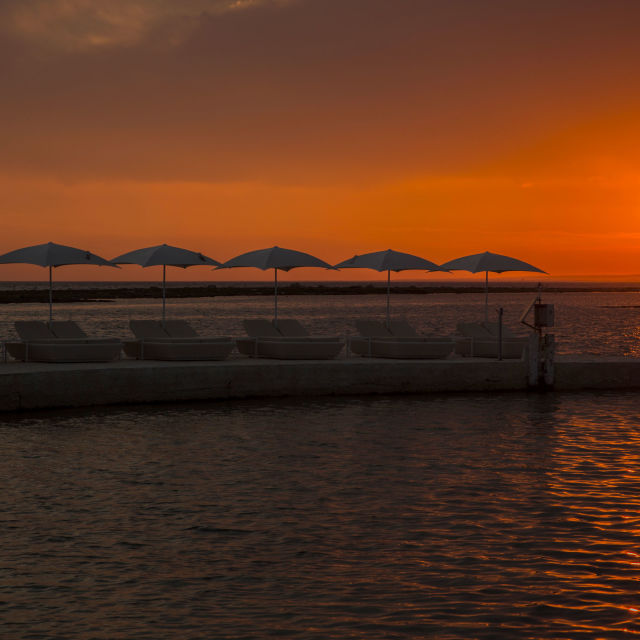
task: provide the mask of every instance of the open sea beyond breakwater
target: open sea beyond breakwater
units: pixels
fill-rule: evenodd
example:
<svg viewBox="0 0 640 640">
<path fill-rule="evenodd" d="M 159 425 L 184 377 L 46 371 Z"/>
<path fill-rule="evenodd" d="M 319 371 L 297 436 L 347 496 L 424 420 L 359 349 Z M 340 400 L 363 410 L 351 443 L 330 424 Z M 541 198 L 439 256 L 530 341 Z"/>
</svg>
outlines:
<svg viewBox="0 0 640 640">
<path fill-rule="evenodd" d="M 0 636 L 13 639 L 42 638 L 230 639 L 280 637 L 325 640 L 396 638 L 480 639 L 499 638 L 626 638 L 639 631 L 640 431 L 636 393 L 572 394 L 511 393 L 252 401 L 34 414 L 0 419 L 3 526 L 0 531 L 3 562 L 0 589 Z"/>
</svg>

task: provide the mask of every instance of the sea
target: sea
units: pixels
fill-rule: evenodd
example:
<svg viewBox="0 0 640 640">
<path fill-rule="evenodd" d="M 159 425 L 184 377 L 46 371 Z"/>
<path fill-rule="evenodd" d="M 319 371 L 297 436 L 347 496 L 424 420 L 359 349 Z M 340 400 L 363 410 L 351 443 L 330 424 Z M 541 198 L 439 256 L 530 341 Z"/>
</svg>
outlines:
<svg viewBox="0 0 640 640">
<path fill-rule="evenodd" d="M 243 400 L 0 414 L 0 559 L 0 637 L 10 639 L 254 639 L 279 637 L 299 639 L 616 639 L 640 635 L 640 412 L 637 392 L 474 393 Z M 606 356 L 638 356 L 640 292 L 602 291 L 540 294 L 555 307 L 558 351 Z M 317 333 L 351 334 L 356 317 L 383 318 L 387 308 L 384 294 L 349 296 L 281 296 L 280 317 L 296 317 Z M 268 296 L 168 299 L 167 317 L 189 319 L 201 332 L 240 336 L 244 317 L 271 317 L 274 300 Z M 458 321 L 482 319 L 484 294 L 391 295 L 391 310 L 425 332 L 450 334 Z M 159 300 L 125 300 L 57 305 L 53 316 L 77 320 L 90 334 L 126 337 L 129 318 L 158 318 Z M 489 318 L 503 308 L 505 324 L 515 329 L 533 294 L 495 293 L 489 296 Z M 14 304 L 0 307 L 0 332 L 9 338 L 14 319 L 48 317 L 44 304 Z"/>
</svg>

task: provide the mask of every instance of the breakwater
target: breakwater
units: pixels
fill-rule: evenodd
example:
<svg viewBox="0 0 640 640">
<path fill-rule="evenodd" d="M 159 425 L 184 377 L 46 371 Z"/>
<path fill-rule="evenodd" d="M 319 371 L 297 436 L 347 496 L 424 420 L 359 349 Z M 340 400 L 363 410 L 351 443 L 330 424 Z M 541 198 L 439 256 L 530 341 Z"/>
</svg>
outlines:
<svg viewBox="0 0 640 640">
<path fill-rule="evenodd" d="M 69 303 L 107 301 L 119 299 L 161 299 L 163 290 L 160 286 L 84 287 L 77 285 L 72 288 L 54 288 L 53 296 L 56 303 Z M 269 283 L 243 286 L 207 284 L 199 286 L 176 286 L 174 282 L 166 290 L 166 297 L 171 299 L 190 298 L 205 298 L 223 296 L 273 296 L 273 285 Z M 279 285 L 278 294 L 282 296 L 337 295 L 342 296 L 357 295 L 386 294 L 386 283 L 340 284 L 327 283 L 315 284 L 294 282 Z M 393 284 L 392 289 L 393 294 L 418 295 L 453 294 L 485 294 L 484 285 L 472 285 L 464 284 L 440 285 Z M 48 288 L 13 288 L 0 290 L 0 304 L 19 303 L 47 303 L 49 299 Z M 604 292 L 631 293 L 640 291 L 639 285 L 596 286 L 566 286 L 545 286 L 542 293 L 589 293 Z M 507 293 L 529 293 L 533 295 L 539 292 L 537 285 L 497 285 L 492 284 L 490 290 L 492 294 Z"/>
</svg>

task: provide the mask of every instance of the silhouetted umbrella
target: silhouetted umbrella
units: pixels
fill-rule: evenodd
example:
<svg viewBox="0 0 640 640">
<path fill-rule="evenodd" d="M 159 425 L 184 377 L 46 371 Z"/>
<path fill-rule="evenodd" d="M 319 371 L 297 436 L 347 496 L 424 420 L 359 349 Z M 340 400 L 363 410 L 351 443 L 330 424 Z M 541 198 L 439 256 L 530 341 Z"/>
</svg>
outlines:
<svg viewBox="0 0 640 640">
<path fill-rule="evenodd" d="M 200 253 L 164 244 L 154 246 L 138 249 L 121 255 L 111 260 L 112 264 L 137 264 L 144 267 L 158 266 L 162 265 L 163 269 L 162 292 L 162 323 L 165 319 L 166 297 L 166 266 L 172 266 L 182 268 L 199 265 L 220 266 L 219 262 Z"/>
<path fill-rule="evenodd" d="M 308 253 L 274 246 L 270 248 L 252 251 L 237 256 L 223 263 L 219 268 L 254 267 L 263 270 L 274 269 L 274 321 L 277 327 L 277 308 L 278 285 L 277 274 L 278 270 L 289 271 L 294 268 L 303 267 L 319 267 L 327 269 L 335 269 L 330 264 Z"/>
<path fill-rule="evenodd" d="M 426 259 L 410 254 L 389 249 L 382 251 L 374 252 L 361 255 L 356 255 L 334 266 L 339 269 L 346 268 L 366 268 L 373 269 L 380 272 L 387 271 L 387 325 L 389 325 L 390 319 L 390 275 L 391 271 L 419 270 L 434 271 L 446 271 L 438 265 Z"/>
<path fill-rule="evenodd" d="M 100 266 L 107 266 L 116 267 L 111 262 L 88 251 L 50 242 L 43 244 L 30 246 L 9 252 L 0 257 L 0 264 L 25 263 L 49 268 L 49 320 L 52 321 L 52 268 L 68 265 L 89 264 Z"/>
<path fill-rule="evenodd" d="M 485 272 L 485 321 L 488 321 L 488 272 L 501 273 L 509 271 L 524 271 L 546 273 L 546 272 L 530 264 L 515 258 L 493 253 L 487 251 L 483 253 L 469 255 L 452 260 L 441 265 L 441 268 L 445 270 L 464 270 L 472 273 Z"/>
</svg>

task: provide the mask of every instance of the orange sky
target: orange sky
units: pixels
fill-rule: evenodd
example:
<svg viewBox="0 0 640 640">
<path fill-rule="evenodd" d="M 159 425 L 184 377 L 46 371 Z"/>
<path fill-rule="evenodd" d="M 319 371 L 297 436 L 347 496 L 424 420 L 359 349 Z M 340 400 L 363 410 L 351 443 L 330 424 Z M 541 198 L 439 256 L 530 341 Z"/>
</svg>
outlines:
<svg viewBox="0 0 640 640">
<path fill-rule="evenodd" d="M 640 274 L 640 108 L 640 40 L 637 36 L 640 4 L 624 0 L 482 0 L 245 0 L 23 0 L 0 4 L 0 66 L 4 90 L 0 106 L 0 253 L 49 240 L 88 249 L 108 258 L 133 249 L 164 242 L 200 251 L 222 262 L 240 252 L 277 245 L 311 252 L 332 263 L 359 253 L 389 248 L 415 253 L 436 262 L 486 250 L 519 257 L 555 275 Z M 56 279 L 156 279 L 157 273 L 134 267 L 116 270 L 68 267 L 57 272 Z M 259 271 L 171 270 L 171 279 L 203 280 L 260 279 Z M 2 265 L 0 279 L 43 279 L 47 274 L 34 266 Z M 324 279 L 325 271 L 292 271 L 291 279 Z M 334 277 L 378 279 L 373 272 L 352 270 Z M 409 272 L 404 277 L 434 279 L 433 275 Z"/>
</svg>

